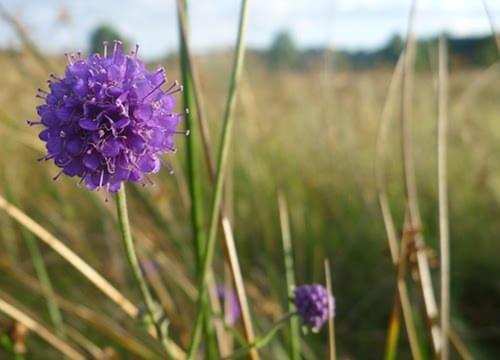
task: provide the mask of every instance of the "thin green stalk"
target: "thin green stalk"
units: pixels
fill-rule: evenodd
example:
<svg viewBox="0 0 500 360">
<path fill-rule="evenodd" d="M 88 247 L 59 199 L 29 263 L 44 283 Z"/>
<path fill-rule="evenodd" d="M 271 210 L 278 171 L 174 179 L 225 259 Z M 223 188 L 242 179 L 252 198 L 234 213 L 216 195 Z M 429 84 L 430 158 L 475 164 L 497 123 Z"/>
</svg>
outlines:
<svg viewBox="0 0 500 360">
<path fill-rule="evenodd" d="M 268 344 L 272 339 L 280 328 L 282 328 L 289 320 L 292 321 L 297 319 L 294 316 L 298 313 L 294 312 L 289 312 L 284 316 L 273 324 L 271 328 L 262 336 L 258 337 L 250 344 L 235 351 L 234 353 L 227 357 L 224 357 L 223 360 L 226 360 L 240 358 L 248 354 L 251 350 L 260 348 Z"/>
<path fill-rule="evenodd" d="M 124 183 L 116 195 L 117 214 L 123 243 L 126 256 L 133 274 L 135 280 L 140 290 L 141 294 L 143 300 L 149 316 L 155 327 L 157 337 L 160 341 L 169 357 L 172 358 L 172 357 L 166 331 L 163 331 L 161 325 L 157 320 L 155 316 L 155 304 L 146 282 L 142 274 L 134 246 L 133 239 L 131 233 L 127 207 L 125 186 Z"/>
<path fill-rule="evenodd" d="M 27 247 L 38 279 L 45 293 L 53 293 L 53 287 L 42 256 L 40 249 L 34 236 L 23 228 L 21 228 L 21 235 L 25 242 Z M 63 322 L 63 318 L 60 310 L 56 303 L 48 297 L 45 297 L 46 304 L 50 319 L 54 327 L 56 334 L 61 338 L 66 340 L 66 337 Z"/>
<path fill-rule="evenodd" d="M 284 255 L 285 271 L 288 298 L 292 300 L 295 286 L 294 264 L 292 248 L 292 244 L 290 226 L 289 217 L 286 200 L 281 191 L 278 195 L 278 200 L 279 214 Z M 297 318 L 292 318 L 289 323 L 290 331 L 290 351 L 289 355 L 292 360 L 296 360 L 300 359 L 300 340 L 299 323 Z M 288 301 L 288 311 L 292 312 L 296 309 L 292 301 Z"/>
<path fill-rule="evenodd" d="M 202 261 L 206 239 L 206 235 L 203 228 L 203 211 L 201 181 L 200 165 L 199 128 L 198 124 L 194 119 L 195 115 L 200 116 L 194 110 L 194 105 L 192 75 L 190 70 L 187 47 L 184 41 L 183 33 L 188 31 L 188 25 L 186 20 L 183 29 L 179 13 L 180 53 L 182 80 L 184 88 L 183 97 L 185 107 L 191 110 L 186 116 L 186 129 L 190 131 L 190 136 L 186 136 L 187 148 L 187 168 L 189 187 L 191 202 L 191 220 L 196 259 L 196 269 L 198 277 L 201 277 Z M 207 355 L 209 359 L 217 357 L 217 350 L 212 326 L 210 320 L 210 309 L 208 305 L 208 297 L 205 293 L 203 296 L 203 328 L 207 342 Z M 187 0 L 183 0 L 178 9 L 187 16 Z"/>
<path fill-rule="evenodd" d="M 211 211 L 208 241 L 204 251 L 201 271 L 201 275 L 199 279 L 198 313 L 191 339 L 188 355 L 188 359 L 192 359 L 200 341 L 201 325 L 200 319 L 203 313 L 202 309 L 203 301 L 206 291 L 206 286 L 208 271 L 212 263 L 214 249 L 218 226 L 218 221 L 223 191 L 224 176 L 227 163 L 233 124 L 233 119 L 232 115 L 236 101 L 236 93 L 238 82 L 240 78 L 243 65 L 245 36 L 247 18 L 248 0 L 242 0 L 236 49 L 229 89 L 229 93 L 225 110 L 222 134 L 218 156 L 218 168 L 215 184 L 215 189 Z"/>
</svg>

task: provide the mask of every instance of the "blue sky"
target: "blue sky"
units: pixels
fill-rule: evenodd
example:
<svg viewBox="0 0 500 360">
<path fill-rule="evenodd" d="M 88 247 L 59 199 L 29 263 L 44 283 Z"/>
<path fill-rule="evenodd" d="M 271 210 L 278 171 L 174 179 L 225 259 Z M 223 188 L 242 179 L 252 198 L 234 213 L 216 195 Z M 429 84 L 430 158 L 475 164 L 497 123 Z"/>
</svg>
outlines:
<svg viewBox="0 0 500 360">
<path fill-rule="evenodd" d="M 3 6 L 21 19 L 41 48 L 53 52 L 87 48 L 89 32 L 100 23 L 110 23 L 132 40 L 140 44 L 142 55 L 150 58 L 160 56 L 176 49 L 178 36 L 176 25 L 175 0 L 0 0 Z M 326 44 L 336 47 L 352 49 L 373 48 L 382 44 L 394 33 L 404 34 L 407 24 L 410 0 L 250 0 L 248 45 L 261 47 L 268 46 L 276 32 L 282 29 L 288 29 L 301 46 L 322 46 Z M 424 36 L 436 34 L 444 30 L 458 36 L 490 33 L 490 26 L 481 0 L 419 0 L 417 20 L 417 35 Z M 235 40 L 240 0 L 190 0 L 191 44 L 196 51 L 204 51 L 229 47 Z M 2 22 L 0 28 L 0 46 L 16 43 L 15 34 Z M 500 0 L 486 0 L 493 18 L 496 28 L 500 30 Z M 69 23 L 61 23 L 59 15 L 64 8 L 69 17 Z"/>
</svg>

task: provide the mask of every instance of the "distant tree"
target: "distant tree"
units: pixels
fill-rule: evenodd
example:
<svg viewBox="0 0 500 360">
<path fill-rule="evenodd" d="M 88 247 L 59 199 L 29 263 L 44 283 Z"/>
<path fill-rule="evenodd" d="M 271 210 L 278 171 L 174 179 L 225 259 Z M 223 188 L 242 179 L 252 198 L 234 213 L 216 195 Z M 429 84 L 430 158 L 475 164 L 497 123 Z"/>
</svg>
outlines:
<svg viewBox="0 0 500 360">
<path fill-rule="evenodd" d="M 388 44 L 386 48 L 386 60 L 388 60 L 394 62 L 398 59 L 404 47 L 404 43 L 402 37 L 398 34 L 394 34 L 396 35 L 393 35 Z"/>
<path fill-rule="evenodd" d="M 271 66 L 275 68 L 291 68 L 299 65 L 300 53 L 297 48 L 291 35 L 287 31 L 283 31 L 277 34 L 270 47 L 267 54 L 268 60 Z"/>
<path fill-rule="evenodd" d="M 118 31 L 111 26 L 106 24 L 103 24 L 94 29 L 90 37 L 90 47 L 91 53 L 101 53 L 103 48 L 103 42 L 108 41 L 111 45 L 114 40 L 119 40 L 123 42 L 124 48 L 129 48 L 129 41 L 122 36 Z"/>
</svg>

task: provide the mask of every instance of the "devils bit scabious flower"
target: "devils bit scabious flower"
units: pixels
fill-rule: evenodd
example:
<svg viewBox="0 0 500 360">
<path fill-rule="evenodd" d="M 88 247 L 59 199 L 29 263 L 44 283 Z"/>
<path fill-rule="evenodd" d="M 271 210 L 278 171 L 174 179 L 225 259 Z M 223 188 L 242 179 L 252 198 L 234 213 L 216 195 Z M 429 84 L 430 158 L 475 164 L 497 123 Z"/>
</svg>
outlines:
<svg viewBox="0 0 500 360">
<path fill-rule="evenodd" d="M 313 331 L 317 331 L 327 322 L 330 317 L 334 316 L 334 298 L 323 285 L 316 284 L 312 284 L 310 285 L 306 285 L 296 288 L 294 292 L 294 301 L 297 312 L 306 326 L 312 328 Z M 329 310 L 329 298 L 331 301 L 332 307 Z"/>
<path fill-rule="evenodd" d="M 228 311 L 224 315 L 225 320 L 229 326 L 235 325 L 239 318 L 241 312 L 238 299 L 234 291 L 221 286 L 217 287 L 217 294 L 223 308 Z M 226 309 L 226 302 L 227 300 L 228 309 Z"/>
<path fill-rule="evenodd" d="M 46 143 L 47 155 L 41 159 L 52 160 L 61 170 L 55 179 L 61 174 L 79 177 L 89 190 L 104 188 L 111 192 L 117 192 L 124 181 L 145 182 L 148 173 L 157 173 L 160 168 L 160 157 L 164 152 L 174 151 L 173 137 L 182 114 L 174 113 L 175 102 L 174 94 L 182 89 L 176 81 L 166 91 L 160 88 L 167 82 L 163 67 L 151 73 L 147 71 L 143 62 L 137 58 L 137 48 L 129 55 L 124 54 L 120 41 L 115 41 L 113 52 L 107 55 L 107 44 L 104 43 L 104 55 L 94 54 L 83 60 L 80 55 L 67 55 L 68 63 L 63 78 L 51 75 L 48 92 L 40 89 L 38 96 L 46 102 L 36 108 L 41 121 L 28 121 L 30 125 L 38 124 L 44 126 L 38 137 Z"/>
</svg>

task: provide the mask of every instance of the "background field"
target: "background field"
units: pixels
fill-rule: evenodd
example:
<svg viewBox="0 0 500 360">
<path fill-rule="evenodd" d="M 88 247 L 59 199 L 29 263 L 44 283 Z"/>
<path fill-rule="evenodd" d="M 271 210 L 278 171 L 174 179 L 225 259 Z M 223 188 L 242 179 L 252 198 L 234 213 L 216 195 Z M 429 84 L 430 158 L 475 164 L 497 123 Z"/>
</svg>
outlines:
<svg viewBox="0 0 500 360">
<path fill-rule="evenodd" d="M 376 359 L 383 353 L 387 326 L 394 296 L 394 276 L 375 188 L 374 157 L 376 135 L 393 68 L 384 65 L 361 70 L 339 70 L 323 63 L 303 69 L 272 69 L 251 53 L 244 69 L 237 106 L 226 201 L 233 221 L 236 241 L 257 333 L 261 333 L 285 311 L 286 291 L 277 199 L 279 189 L 285 194 L 289 206 L 297 283 L 324 282 L 323 258 L 330 258 L 337 309 L 336 326 L 338 354 L 345 359 Z M 451 302 L 452 324 L 476 359 L 494 359 L 500 355 L 500 279 L 500 241 L 500 184 L 499 63 L 487 66 L 452 68 L 449 81 L 449 185 L 451 240 Z M 139 298 L 122 257 L 112 202 L 104 202 L 104 194 L 94 194 L 76 186 L 77 180 L 62 177 L 54 183 L 55 168 L 51 163 L 37 162 L 44 149 L 35 132 L 24 120 L 35 118 L 35 88 L 45 85 L 46 71 L 28 51 L 1 53 L 2 78 L 0 102 L 0 193 L 48 229 L 138 304 Z M 188 293 L 194 282 L 194 267 L 185 166 L 185 138 L 177 137 L 178 153 L 165 158 L 176 171 L 172 177 L 165 170 L 153 178 L 155 186 L 129 188 L 131 220 L 139 234 L 136 238 L 143 259 L 154 259 L 161 265 L 155 274 L 162 280 L 162 296 L 171 324 L 171 336 L 186 347 L 193 319 L 194 299 Z M 434 274 L 438 276 L 438 219 L 436 157 L 437 75 L 433 66 L 415 74 L 413 110 L 416 170 L 424 233 Z M 0 289 L 48 323 L 44 300 L 26 281 L 26 274 L 35 277 L 20 227 L 0 211 Z M 138 330 L 118 310 L 49 248 L 41 246 L 57 295 L 110 317 L 127 329 Z M 227 90 L 232 53 L 228 52 L 196 57 L 212 138 L 218 138 Z M 386 166 L 389 197 L 399 231 L 403 222 L 404 195 L 399 134 L 401 88 L 391 103 Z M 304 357 L 324 359 L 327 349 L 326 332 L 304 335 Z M 65 321 L 104 349 L 111 342 L 71 313 L 63 314 Z M 50 358 L 58 356 L 33 334 L 27 340 L 28 353 Z M 282 357 L 286 348 L 286 331 L 262 351 L 266 359 Z M 203 188 L 206 215 L 212 194 L 204 164 L 200 163 L 204 179 Z M 178 62 L 173 58 L 164 62 L 170 79 L 181 79 Z M 222 249 L 217 247 L 215 265 L 218 281 L 222 283 L 224 271 Z M 410 358 L 403 329 L 400 358 Z M 50 56 L 49 64 L 62 73 L 63 60 Z M 416 311 L 421 304 L 417 289 L 411 286 Z M 0 323 L 5 332 L 11 322 L 1 314 Z M 421 316 L 415 315 L 418 327 L 424 327 Z M 122 352 L 118 341 L 111 346 Z M 440 281 L 435 277 L 436 292 Z"/>
</svg>

